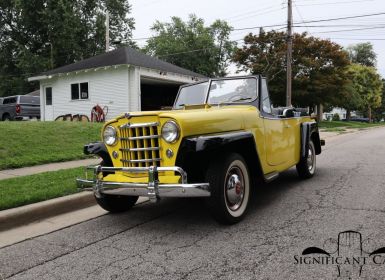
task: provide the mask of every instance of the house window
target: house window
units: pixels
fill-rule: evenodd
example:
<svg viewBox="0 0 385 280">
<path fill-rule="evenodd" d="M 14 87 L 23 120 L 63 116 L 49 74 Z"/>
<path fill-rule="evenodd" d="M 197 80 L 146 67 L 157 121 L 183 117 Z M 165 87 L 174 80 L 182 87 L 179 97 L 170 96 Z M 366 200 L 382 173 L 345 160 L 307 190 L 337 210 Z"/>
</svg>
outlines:
<svg viewBox="0 0 385 280">
<path fill-rule="evenodd" d="M 45 94 L 46 100 L 46 105 L 52 105 L 52 87 L 47 87 L 45 91 L 46 91 L 46 96 Z"/>
<path fill-rule="evenodd" d="M 89 96 L 88 91 L 88 82 L 83 82 L 85 83 L 81 83 L 71 84 L 71 99 L 73 100 L 88 99 Z"/>
</svg>

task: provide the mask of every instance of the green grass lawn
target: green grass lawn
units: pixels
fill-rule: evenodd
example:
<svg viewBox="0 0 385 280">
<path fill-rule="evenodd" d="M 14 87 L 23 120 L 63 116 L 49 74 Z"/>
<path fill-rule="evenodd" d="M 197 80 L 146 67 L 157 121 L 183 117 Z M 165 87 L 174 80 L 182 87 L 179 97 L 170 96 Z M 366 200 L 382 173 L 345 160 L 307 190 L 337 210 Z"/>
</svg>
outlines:
<svg viewBox="0 0 385 280">
<path fill-rule="evenodd" d="M 357 122 L 337 121 L 321 121 L 323 122 L 319 123 L 319 128 L 326 129 L 326 131 L 336 131 L 332 129 L 334 129 L 341 128 L 339 129 L 346 128 L 365 128 L 379 126 L 384 126 L 385 124 L 385 123 L 369 123 Z"/>
<path fill-rule="evenodd" d="M 65 161 L 84 158 L 87 158 L 83 153 L 83 145 L 95 141 L 99 141 L 102 124 L 98 123 L 64 122 L 37 122 L 29 121 L 27 122 L 0 122 L 0 170 L 5 169 L 36 165 L 45 163 Z"/>
<path fill-rule="evenodd" d="M 68 169 L 43 173 L 4 180 L 0 180 L 0 210 L 3 210 L 25 205 L 75 193 L 78 192 L 75 180 L 78 177 L 84 177 L 84 167 L 79 168 Z"/>
</svg>

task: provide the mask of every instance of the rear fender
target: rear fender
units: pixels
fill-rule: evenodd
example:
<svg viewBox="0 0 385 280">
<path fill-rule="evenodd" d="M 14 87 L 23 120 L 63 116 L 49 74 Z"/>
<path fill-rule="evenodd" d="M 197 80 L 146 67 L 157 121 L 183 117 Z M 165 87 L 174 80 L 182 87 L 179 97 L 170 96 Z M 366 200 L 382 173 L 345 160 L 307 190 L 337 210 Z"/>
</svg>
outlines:
<svg viewBox="0 0 385 280">
<path fill-rule="evenodd" d="M 312 140 L 315 147 L 316 156 L 317 154 L 318 156 L 321 152 L 321 142 L 318 129 L 318 126 L 316 122 L 305 122 L 301 124 L 301 158 L 307 158 L 308 155 L 309 141 Z"/>
</svg>

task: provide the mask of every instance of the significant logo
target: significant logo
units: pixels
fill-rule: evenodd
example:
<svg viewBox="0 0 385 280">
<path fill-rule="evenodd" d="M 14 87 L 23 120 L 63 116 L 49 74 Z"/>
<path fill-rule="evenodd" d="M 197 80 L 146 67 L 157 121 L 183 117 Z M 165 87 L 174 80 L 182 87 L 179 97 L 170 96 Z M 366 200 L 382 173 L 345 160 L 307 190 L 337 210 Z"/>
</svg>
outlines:
<svg viewBox="0 0 385 280">
<path fill-rule="evenodd" d="M 385 247 L 378 248 L 376 242 L 371 239 L 362 240 L 362 236 L 361 233 L 354 231 L 346 231 L 338 233 L 338 239 L 327 239 L 324 243 L 323 248 L 315 247 L 310 247 L 303 250 L 302 255 L 294 255 L 295 265 L 334 265 L 337 269 L 338 277 L 349 279 L 354 279 L 359 278 L 362 274 L 364 266 L 368 264 L 379 265 L 385 265 L 385 252 Z"/>
</svg>

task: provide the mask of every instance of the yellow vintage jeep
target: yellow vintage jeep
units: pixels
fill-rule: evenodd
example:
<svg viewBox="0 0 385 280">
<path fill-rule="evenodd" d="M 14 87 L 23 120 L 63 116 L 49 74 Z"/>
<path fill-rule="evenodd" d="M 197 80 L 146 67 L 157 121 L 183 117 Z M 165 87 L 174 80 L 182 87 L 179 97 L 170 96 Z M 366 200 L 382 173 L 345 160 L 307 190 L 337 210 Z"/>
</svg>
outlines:
<svg viewBox="0 0 385 280">
<path fill-rule="evenodd" d="M 111 212 L 119 212 L 127 210 L 132 207 L 140 196 L 147 196 L 154 202 L 163 197 L 205 197 L 208 208 L 215 218 L 220 222 L 229 224 L 237 222 L 243 218 L 248 208 L 252 188 L 257 187 L 255 179 L 262 178 L 266 181 L 274 179 L 283 171 L 295 165 L 301 178 L 311 178 L 316 170 L 316 155 L 321 154 L 321 144 L 325 143 L 320 140 L 317 124 L 305 111 L 292 108 L 272 108 L 265 78 L 258 76 L 247 76 L 215 79 L 183 86 L 180 89 L 172 110 L 168 111 L 139 112 L 127 113 L 105 124 L 102 133 L 103 142 L 92 143 L 85 146 L 85 154 L 98 154 L 102 159 L 102 164 L 93 167 L 93 179 L 77 179 L 78 185 L 82 188 L 93 191 L 100 206 Z"/>
</svg>

